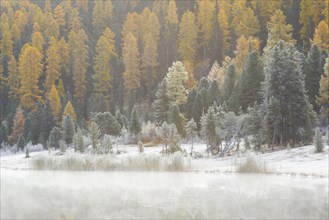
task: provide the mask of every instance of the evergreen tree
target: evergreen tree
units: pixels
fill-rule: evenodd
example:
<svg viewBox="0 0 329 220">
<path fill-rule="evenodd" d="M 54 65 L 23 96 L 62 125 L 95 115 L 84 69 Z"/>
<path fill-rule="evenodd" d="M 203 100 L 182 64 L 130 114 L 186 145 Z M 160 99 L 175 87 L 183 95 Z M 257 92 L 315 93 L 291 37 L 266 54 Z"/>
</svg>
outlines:
<svg viewBox="0 0 329 220">
<path fill-rule="evenodd" d="M 166 81 L 164 78 L 160 84 L 159 83 L 158 89 L 156 93 L 156 98 L 153 104 L 154 112 L 154 117 L 157 124 L 160 125 L 165 121 L 167 121 L 167 114 L 169 110 L 169 99 L 167 95 L 167 90 Z"/>
<path fill-rule="evenodd" d="M 167 95 L 171 104 L 175 104 L 179 106 L 180 105 L 185 103 L 187 98 L 187 90 L 184 85 L 188 80 L 188 74 L 185 69 L 184 65 L 180 62 L 178 61 L 173 63 L 173 64 L 169 69 L 166 77 L 166 81 Z"/>
<path fill-rule="evenodd" d="M 214 103 L 218 103 L 220 95 L 219 86 L 218 88 L 218 83 L 215 80 L 211 81 L 211 82 L 207 92 L 207 106 L 210 106 L 214 104 Z"/>
<path fill-rule="evenodd" d="M 197 123 L 198 129 L 199 130 L 201 129 L 200 120 L 203 113 L 208 110 L 205 107 L 205 103 L 207 95 L 207 92 L 205 88 L 202 88 L 197 94 L 194 100 L 194 102 L 192 108 L 192 115 L 195 122 Z"/>
<path fill-rule="evenodd" d="M 89 128 L 90 138 L 92 142 L 93 149 L 96 150 L 97 150 L 97 147 L 101 133 L 100 134 L 100 130 L 97 124 L 93 121 L 92 121 Z"/>
<path fill-rule="evenodd" d="M 179 134 L 183 137 L 185 137 L 185 128 L 184 123 L 185 125 L 185 119 L 183 115 L 181 114 L 177 105 L 172 105 L 170 108 L 169 114 L 168 117 L 168 121 L 171 125 L 171 123 L 175 124 L 176 127 Z"/>
<path fill-rule="evenodd" d="M 63 138 L 66 144 L 69 145 L 73 143 L 73 138 L 75 131 L 74 124 L 70 115 L 68 113 L 64 118 L 64 119 L 62 123 L 63 134 Z"/>
<path fill-rule="evenodd" d="M 7 129 L 5 124 L 3 123 L 1 123 L 0 130 L 0 148 L 3 146 L 1 145 L 7 143 L 8 139 L 7 134 Z"/>
<path fill-rule="evenodd" d="M 115 117 L 109 112 L 105 112 L 103 113 L 98 113 L 93 117 L 93 121 L 95 121 L 99 127 L 100 130 L 102 135 L 108 134 L 109 135 L 119 135 L 120 133 L 121 128 L 120 124 L 116 121 Z"/>
<path fill-rule="evenodd" d="M 234 65 L 230 65 L 227 72 L 226 71 L 223 87 L 221 94 L 221 101 L 223 102 L 227 102 L 229 101 L 234 90 L 234 88 L 236 76 L 235 66 Z M 238 91 L 237 89 L 236 91 Z"/>
<path fill-rule="evenodd" d="M 60 147 L 60 141 L 62 138 L 62 134 L 59 128 L 55 127 L 51 130 L 51 131 L 49 135 L 49 140 L 48 144 L 49 142 L 48 148 L 50 148 L 59 149 Z"/>
<path fill-rule="evenodd" d="M 207 145 L 207 150 L 209 154 L 210 151 L 212 155 L 219 153 L 219 148 L 220 140 L 217 134 L 216 133 L 216 129 L 218 125 L 218 114 L 213 106 L 211 106 L 210 108 L 209 106 L 207 113 L 202 115 L 201 120 L 201 137 L 206 141 Z"/>
<path fill-rule="evenodd" d="M 286 145 L 291 140 L 295 143 L 301 141 L 309 141 L 310 137 L 309 136 L 315 119 L 315 115 L 308 101 L 302 75 L 302 54 L 298 52 L 293 45 L 281 41 L 270 51 L 268 59 L 265 62 L 265 83 L 264 87 L 265 103 L 266 109 L 269 103 L 270 97 L 276 98 L 279 103 L 279 118 L 281 119 L 278 131 L 278 137 L 280 137 L 280 143 Z M 271 112 L 267 111 L 267 117 L 272 117 Z"/>
<path fill-rule="evenodd" d="M 164 122 L 160 128 L 161 138 L 165 145 L 165 153 L 173 153 L 181 150 L 179 140 L 180 142 L 180 136 L 177 131 L 175 124 L 169 124 L 166 122 Z"/>
<path fill-rule="evenodd" d="M 74 133 L 74 139 L 73 137 L 74 142 L 73 143 L 75 150 L 76 151 L 80 151 L 82 153 L 85 151 L 85 147 L 83 138 L 83 134 L 81 129 L 79 126 L 75 135 Z"/>
<path fill-rule="evenodd" d="M 17 143 L 17 148 L 19 152 L 21 150 L 22 152 L 25 146 L 25 140 L 23 136 L 24 135 L 20 135 L 18 138 Z"/>
<path fill-rule="evenodd" d="M 319 83 L 321 78 L 323 67 L 324 66 L 320 66 L 320 52 L 317 47 L 318 46 L 314 45 L 309 52 L 304 64 L 305 84 L 305 88 L 307 92 L 309 99 L 310 102 L 313 106 L 314 110 L 318 111 L 319 109 L 315 102 L 316 96 L 319 96 L 320 83 Z"/>
<path fill-rule="evenodd" d="M 193 118 L 186 124 L 185 130 L 186 128 L 186 134 L 190 141 L 191 141 L 192 147 L 191 145 L 191 150 L 190 154 L 192 157 L 193 151 L 193 142 L 196 135 L 197 137 L 198 132 L 197 131 L 197 125 Z"/>
<path fill-rule="evenodd" d="M 53 128 L 56 124 L 56 123 L 53 116 L 52 110 L 49 103 L 47 102 L 46 102 L 42 109 L 41 114 L 41 118 L 40 135 L 42 135 L 42 139 L 45 143 L 47 141 L 50 133 Z M 44 144 L 43 146 L 45 146 Z"/>
<path fill-rule="evenodd" d="M 12 131 L 8 137 L 9 143 L 15 143 L 19 137 L 19 136 L 24 134 L 25 117 L 23 111 L 19 106 L 16 111 L 13 121 L 13 124 Z"/>
<path fill-rule="evenodd" d="M 66 141 L 60 140 L 59 141 L 59 149 L 62 154 L 64 154 L 66 152 L 67 148 L 65 142 Z"/>
<path fill-rule="evenodd" d="M 323 152 L 323 144 L 322 137 L 321 133 L 319 129 L 316 129 L 314 137 L 315 152 L 318 153 Z"/>
<path fill-rule="evenodd" d="M 247 58 L 244 65 L 243 71 L 241 77 L 241 87 L 240 102 L 239 102 L 242 107 L 243 110 L 246 110 L 248 106 L 252 105 L 255 101 L 261 101 L 261 84 L 264 78 L 263 72 L 263 68 L 258 54 L 257 52 L 251 52 L 247 57 Z"/>
<path fill-rule="evenodd" d="M 29 149 L 28 144 L 25 148 L 25 158 L 29 158 L 30 157 L 29 154 Z"/>
<path fill-rule="evenodd" d="M 136 108 L 134 106 L 132 113 L 131 112 L 130 128 L 130 132 L 134 134 L 134 135 L 138 135 L 141 131 L 141 126 L 138 115 Z"/>
<path fill-rule="evenodd" d="M 107 154 L 112 152 L 112 148 L 113 148 L 110 136 L 108 135 L 104 135 L 103 139 L 102 140 L 102 144 L 101 142 L 102 149 L 104 154 Z"/>
</svg>

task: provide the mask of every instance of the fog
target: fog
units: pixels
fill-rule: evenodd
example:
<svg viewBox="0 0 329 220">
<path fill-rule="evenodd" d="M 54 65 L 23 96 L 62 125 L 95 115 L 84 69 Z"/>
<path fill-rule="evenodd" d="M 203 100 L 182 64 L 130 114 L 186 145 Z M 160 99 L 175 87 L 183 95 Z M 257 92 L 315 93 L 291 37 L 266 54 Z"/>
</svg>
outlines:
<svg viewBox="0 0 329 220">
<path fill-rule="evenodd" d="M 247 218 L 258 219 L 271 219 L 275 218 L 298 219 L 308 218 L 315 219 L 328 219 L 328 179 L 318 179 L 280 176 L 228 174 L 153 172 L 71 172 L 49 171 L 9 171 L 1 169 L 1 219 L 20 219 L 95 219 L 100 218 L 133 219 L 143 218 L 154 219 L 204 218 L 243 219 Z"/>
</svg>

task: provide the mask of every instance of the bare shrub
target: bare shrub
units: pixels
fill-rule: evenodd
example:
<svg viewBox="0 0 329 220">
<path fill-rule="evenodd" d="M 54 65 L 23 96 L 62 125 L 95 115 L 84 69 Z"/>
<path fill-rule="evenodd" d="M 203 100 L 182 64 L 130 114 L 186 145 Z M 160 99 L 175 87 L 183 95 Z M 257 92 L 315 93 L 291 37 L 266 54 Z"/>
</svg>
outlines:
<svg viewBox="0 0 329 220">
<path fill-rule="evenodd" d="M 270 173 L 270 170 L 265 162 L 261 160 L 256 158 L 255 156 L 251 154 L 247 154 L 246 158 L 243 159 L 245 160 L 237 164 L 236 172 L 241 173 Z"/>
</svg>

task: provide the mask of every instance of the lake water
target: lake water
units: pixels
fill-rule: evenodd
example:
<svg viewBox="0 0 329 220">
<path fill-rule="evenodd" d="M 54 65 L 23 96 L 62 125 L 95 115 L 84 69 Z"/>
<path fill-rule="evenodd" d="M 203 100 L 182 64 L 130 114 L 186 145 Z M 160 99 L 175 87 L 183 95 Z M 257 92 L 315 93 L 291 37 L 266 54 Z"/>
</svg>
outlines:
<svg viewBox="0 0 329 220">
<path fill-rule="evenodd" d="M 143 172 L 72 172 L 50 171 L 12 171 L 1 169 L 1 219 L 98 219 L 110 218 L 119 219 L 203 219 L 243 219 L 247 218 L 258 219 L 328 219 L 328 179 L 324 178 L 320 179 L 264 175 L 220 174 L 200 173 Z"/>
</svg>

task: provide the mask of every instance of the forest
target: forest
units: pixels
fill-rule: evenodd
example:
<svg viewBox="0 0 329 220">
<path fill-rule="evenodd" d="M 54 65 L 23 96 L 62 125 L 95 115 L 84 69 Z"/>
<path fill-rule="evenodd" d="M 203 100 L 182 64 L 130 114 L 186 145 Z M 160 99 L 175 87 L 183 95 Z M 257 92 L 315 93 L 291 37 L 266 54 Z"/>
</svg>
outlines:
<svg viewBox="0 0 329 220">
<path fill-rule="evenodd" d="M 64 144 L 84 151 L 83 136 L 89 136 L 95 149 L 100 141 L 107 146 L 110 136 L 125 136 L 127 143 L 164 143 L 167 152 L 174 152 L 180 149 L 180 141 L 201 138 L 207 145 L 207 151 L 213 155 L 226 153 L 227 148 L 223 148 L 222 142 L 229 143 L 237 138 L 244 138 L 245 144 L 259 150 L 264 144 L 269 147 L 282 146 L 300 146 L 312 142 L 315 127 L 328 127 L 329 103 L 329 31 L 328 26 L 329 0 L 278 0 L 274 1 L 252 0 L 94 0 L 1 0 L 0 45 L 1 114 L 0 146 L 15 145 L 22 150 L 29 141 L 34 145 L 41 143 L 44 148 L 64 148 Z"/>
</svg>

